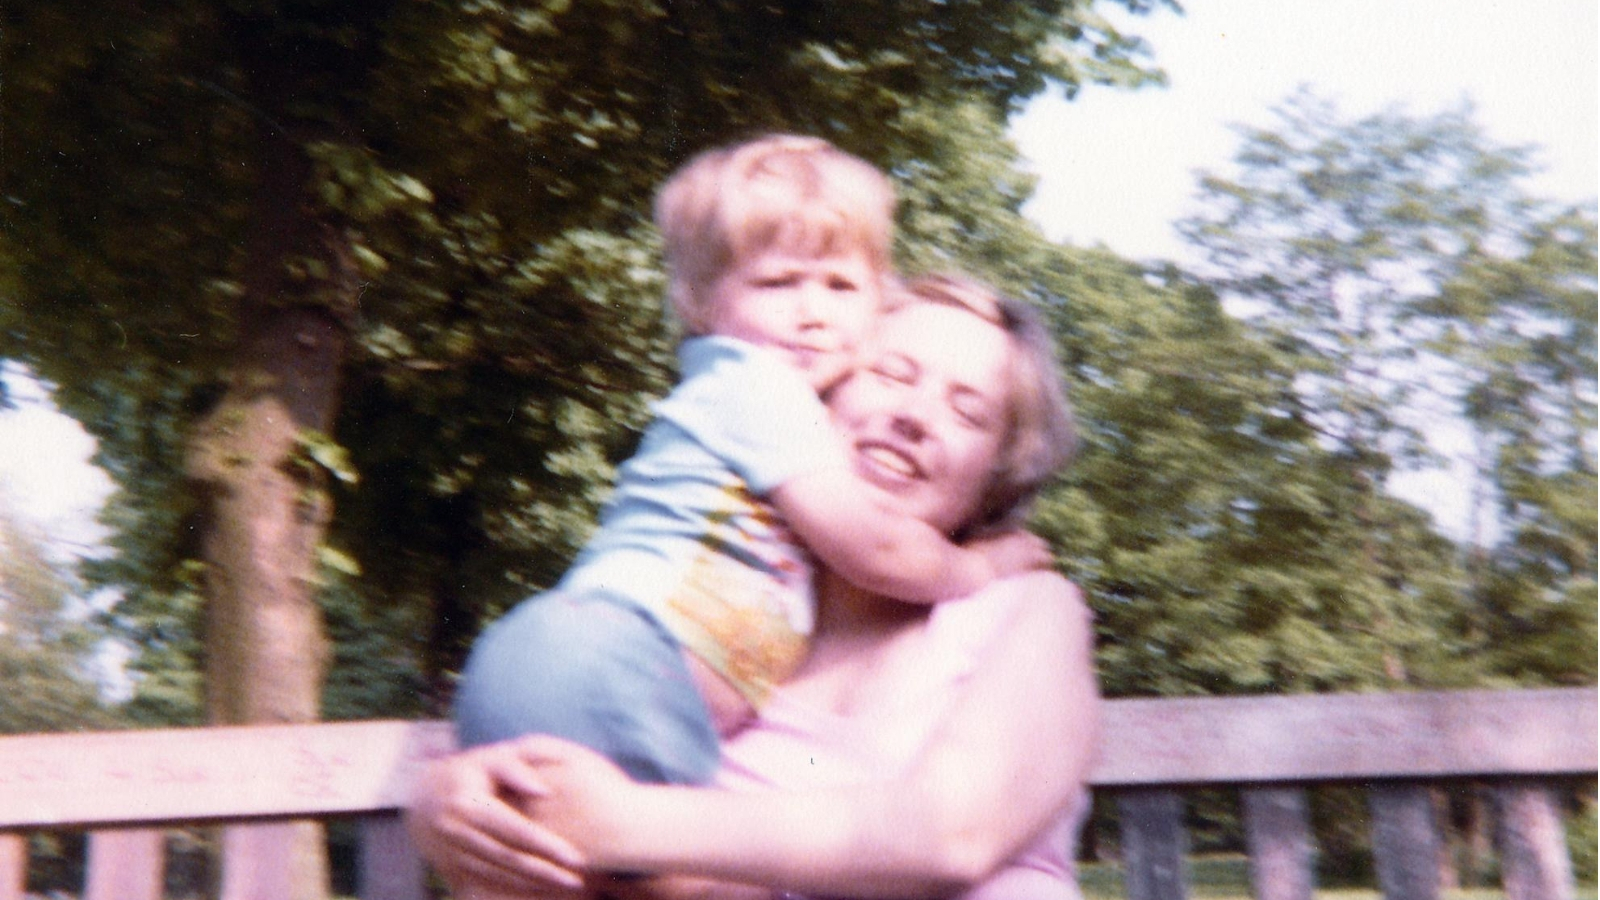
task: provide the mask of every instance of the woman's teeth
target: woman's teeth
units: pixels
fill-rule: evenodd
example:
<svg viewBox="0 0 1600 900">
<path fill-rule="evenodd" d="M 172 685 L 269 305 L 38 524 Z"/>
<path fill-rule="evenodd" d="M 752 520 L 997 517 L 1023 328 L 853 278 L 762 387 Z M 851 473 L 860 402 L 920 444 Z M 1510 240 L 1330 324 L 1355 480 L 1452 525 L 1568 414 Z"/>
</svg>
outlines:
<svg viewBox="0 0 1600 900">
<path fill-rule="evenodd" d="M 917 468 L 913 462 L 903 454 L 885 447 L 874 446 L 865 449 L 862 454 L 875 465 L 892 473 L 907 478 L 915 477 L 917 473 Z"/>
</svg>

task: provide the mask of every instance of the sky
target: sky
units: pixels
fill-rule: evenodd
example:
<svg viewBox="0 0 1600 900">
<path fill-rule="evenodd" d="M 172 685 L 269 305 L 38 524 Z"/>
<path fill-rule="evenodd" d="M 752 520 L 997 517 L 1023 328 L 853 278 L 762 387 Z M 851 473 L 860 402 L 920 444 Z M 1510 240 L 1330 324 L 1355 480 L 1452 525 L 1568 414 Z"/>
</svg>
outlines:
<svg viewBox="0 0 1600 900">
<path fill-rule="evenodd" d="M 1112 15 L 1117 28 L 1146 38 L 1153 62 L 1167 72 L 1168 85 L 1132 91 L 1090 86 L 1069 103 L 1058 94 L 1037 99 L 1013 122 L 1012 135 L 1038 181 L 1035 197 L 1024 210 L 1051 238 L 1082 246 L 1102 245 L 1124 257 L 1197 262 L 1171 227 L 1193 209 L 1199 171 L 1227 173 L 1238 144 L 1236 125 L 1270 126 L 1272 109 L 1303 84 L 1334 103 L 1347 120 L 1396 106 L 1415 117 L 1431 115 L 1470 102 L 1487 138 L 1502 146 L 1537 145 L 1533 161 L 1543 169 L 1527 183 L 1534 196 L 1593 207 L 1597 192 L 1597 119 L 1600 115 L 1600 4 L 1590 0 L 1185 0 L 1183 15 L 1164 10 L 1146 16 Z M 1468 536 L 1469 481 L 1460 462 L 1452 467 L 1397 476 L 1389 488 L 1430 511 L 1443 529 L 1459 539 Z M 1429 431 L 1438 451 L 1460 456 L 1466 431 L 1447 421 Z"/>
<path fill-rule="evenodd" d="M 1490 138 L 1505 145 L 1539 144 L 1547 171 L 1531 184 L 1537 193 L 1572 202 L 1593 202 L 1597 181 L 1597 84 L 1600 80 L 1596 0 L 1187 0 L 1183 16 L 1164 10 L 1146 17 L 1113 16 L 1120 26 L 1149 40 L 1154 62 L 1168 72 L 1169 86 L 1132 92 L 1091 86 L 1069 103 L 1056 96 L 1038 99 L 1014 122 L 1012 134 L 1039 179 L 1037 195 L 1025 210 L 1051 237 L 1081 245 L 1101 244 L 1129 258 L 1186 258 L 1171 226 L 1187 210 L 1199 170 L 1224 170 L 1237 144 L 1231 123 L 1269 124 L 1268 110 L 1302 84 L 1310 85 L 1352 117 L 1397 103 L 1422 116 L 1470 99 Z M 71 542 L 93 538 L 92 516 L 110 490 L 109 479 L 87 463 L 94 444 L 74 423 L 58 414 L 30 383 L 11 378 L 19 408 L 0 412 L 0 487 L 36 525 Z M 1447 525 L 1460 517 L 1459 479 L 1443 475 L 1407 484 L 1407 496 L 1432 508 Z"/>
<path fill-rule="evenodd" d="M 74 421 L 57 410 L 42 387 L 31 379 L 20 377 L 18 368 L 14 366 L 0 366 L 0 374 L 14 407 L 0 412 L 0 497 L 50 540 L 56 555 L 77 555 L 105 533 L 93 520 L 112 489 L 110 477 L 90 462 L 96 442 Z"/>
<path fill-rule="evenodd" d="M 1069 103 L 1057 95 L 1036 99 L 1013 125 L 1012 135 L 1040 181 L 1028 212 L 1052 238 L 1089 246 L 1101 244 L 1127 257 L 1187 259 L 1171 225 L 1189 209 L 1198 170 L 1225 171 L 1238 143 L 1232 124 L 1271 125 L 1269 110 L 1305 83 L 1352 119 L 1397 104 L 1414 116 L 1436 113 L 1470 100 L 1489 138 L 1503 145 L 1540 144 L 1545 172 L 1529 183 L 1536 194 L 1572 202 L 1593 201 L 1596 191 L 1600 19 L 1595 0 L 1185 0 L 1182 16 L 1165 9 L 1146 16 L 1110 15 L 1119 28 L 1146 38 L 1155 64 L 1167 71 L 1169 85 L 1133 91 L 1089 86 Z"/>
</svg>

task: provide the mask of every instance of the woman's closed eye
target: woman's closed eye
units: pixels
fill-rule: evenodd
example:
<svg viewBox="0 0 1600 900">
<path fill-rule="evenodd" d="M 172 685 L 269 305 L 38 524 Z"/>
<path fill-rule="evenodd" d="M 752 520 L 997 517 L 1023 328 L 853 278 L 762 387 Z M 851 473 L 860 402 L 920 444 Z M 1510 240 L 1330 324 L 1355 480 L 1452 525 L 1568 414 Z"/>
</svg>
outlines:
<svg viewBox="0 0 1600 900">
<path fill-rule="evenodd" d="M 965 425 L 980 430 L 987 429 L 994 420 L 993 411 L 985 398 L 975 392 L 965 391 L 957 391 L 951 398 L 950 404 L 958 419 Z"/>
<path fill-rule="evenodd" d="M 871 373 L 881 380 L 903 384 L 909 384 L 915 382 L 917 374 L 915 366 L 907 359 L 896 357 L 890 357 L 879 360 L 870 367 Z"/>
</svg>

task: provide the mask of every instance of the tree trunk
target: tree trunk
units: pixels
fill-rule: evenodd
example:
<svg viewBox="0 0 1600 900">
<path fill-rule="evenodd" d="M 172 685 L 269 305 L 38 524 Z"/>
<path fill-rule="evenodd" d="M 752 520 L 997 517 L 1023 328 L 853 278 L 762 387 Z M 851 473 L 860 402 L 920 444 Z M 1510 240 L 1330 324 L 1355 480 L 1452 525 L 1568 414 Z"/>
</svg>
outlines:
<svg viewBox="0 0 1600 900">
<path fill-rule="evenodd" d="M 208 575 L 206 662 L 208 711 L 218 724 L 315 722 L 327 653 L 315 591 L 316 548 L 322 540 L 331 509 L 325 490 L 327 477 L 305 454 L 301 436 L 329 430 L 337 391 L 337 367 L 345 339 L 326 314 L 305 309 L 279 311 L 241 350 L 241 362 L 227 395 L 197 434 L 197 470 L 207 491 L 202 544 Z"/>
<path fill-rule="evenodd" d="M 265 127 L 258 235 L 251 251 L 230 385 L 216 408 L 200 423 L 191 445 L 190 472 L 203 493 L 202 555 L 206 564 L 206 680 L 209 719 L 218 724 L 315 722 L 329 653 L 316 595 L 316 557 L 331 513 L 326 472 L 307 456 L 306 437 L 331 433 L 339 399 L 339 371 L 348 339 L 339 304 L 353 299 L 357 282 L 344 245 L 302 204 L 310 164 L 285 134 Z M 303 824 L 256 835 L 256 829 L 229 829 L 223 866 L 223 896 L 319 900 L 327 895 L 326 853 L 320 825 Z"/>
</svg>

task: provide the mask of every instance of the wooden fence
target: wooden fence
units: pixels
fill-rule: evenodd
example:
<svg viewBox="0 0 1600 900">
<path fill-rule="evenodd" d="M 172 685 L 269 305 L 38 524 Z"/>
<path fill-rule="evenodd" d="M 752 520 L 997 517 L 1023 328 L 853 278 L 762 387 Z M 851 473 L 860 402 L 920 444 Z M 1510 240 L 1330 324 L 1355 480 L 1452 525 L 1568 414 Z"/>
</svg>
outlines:
<svg viewBox="0 0 1600 900">
<path fill-rule="evenodd" d="M 1509 900 L 1569 900 L 1575 891 L 1555 785 L 1596 775 L 1596 690 L 1577 688 L 1515 691 L 1127 700 L 1107 701 L 1104 748 L 1091 783 L 1115 798 L 1131 900 L 1178 900 L 1186 896 L 1183 791 L 1224 785 L 1240 787 L 1255 895 L 1263 900 L 1309 900 L 1313 890 L 1313 845 L 1304 788 L 1338 782 L 1367 788 L 1375 863 L 1381 887 L 1388 900 L 1433 900 L 1440 892 L 1432 785 L 1466 779 L 1485 783 L 1495 803 L 1500 870 Z M 160 826 L 193 823 L 225 824 L 221 891 L 224 900 L 283 897 L 289 821 L 355 817 L 361 828 L 361 897 L 418 900 L 426 896 L 423 869 L 398 818 L 420 764 L 451 749 L 451 733 L 444 722 L 370 722 L 36 735 L 0 738 L 0 900 L 21 899 L 26 867 L 25 832 L 43 828 L 90 829 L 85 900 L 152 900 L 161 896 L 165 837 Z"/>
</svg>

